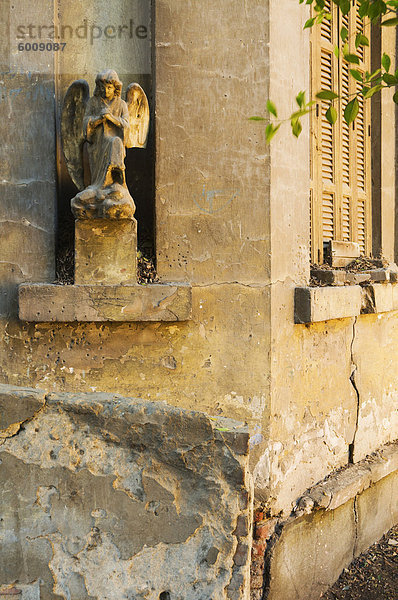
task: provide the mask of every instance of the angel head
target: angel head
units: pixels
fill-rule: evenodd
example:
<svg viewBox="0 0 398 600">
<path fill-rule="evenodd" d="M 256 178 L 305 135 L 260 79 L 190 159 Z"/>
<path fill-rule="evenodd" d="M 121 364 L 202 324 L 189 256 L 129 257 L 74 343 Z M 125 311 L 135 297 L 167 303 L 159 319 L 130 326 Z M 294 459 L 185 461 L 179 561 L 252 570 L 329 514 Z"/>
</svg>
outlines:
<svg viewBox="0 0 398 600">
<path fill-rule="evenodd" d="M 120 96 L 122 88 L 122 83 L 119 79 L 116 71 L 112 70 L 107 70 L 97 75 L 95 80 L 96 86 L 94 92 L 94 96 L 100 96 L 107 100 L 112 100 L 114 96 Z"/>
</svg>

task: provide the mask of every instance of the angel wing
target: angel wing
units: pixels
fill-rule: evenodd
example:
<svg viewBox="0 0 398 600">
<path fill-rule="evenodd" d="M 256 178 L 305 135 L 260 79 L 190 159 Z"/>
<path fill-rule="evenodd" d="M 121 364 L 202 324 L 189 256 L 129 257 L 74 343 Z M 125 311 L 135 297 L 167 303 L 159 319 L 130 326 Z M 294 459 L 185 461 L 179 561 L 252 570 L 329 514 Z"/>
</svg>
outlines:
<svg viewBox="0 0 398 600">
<path fill-rule="evenodd" d="M 89 98 L 89 86 L 86 80 L 77 80 L 72 83 L 68 89 L 63 103 L 61 117 L 61 130 L 62 146 L 68 171 L 73 181 L 79 190 L 84 190 L 83 153 L 84 134 L 83 131 L 83 119 L 87 102 Z"/>
<path fill-rule="evenodd" d="M 137 83 L 133 83 L 128 86 L 126 94 L 126 98 L 129 114 L 129 126 L 125 143 L 126 147 L 131 148 L 135 147 L 140 148 L 146 148 L 150 116 L 148 99 L 142 87 Z"/>
</svg>

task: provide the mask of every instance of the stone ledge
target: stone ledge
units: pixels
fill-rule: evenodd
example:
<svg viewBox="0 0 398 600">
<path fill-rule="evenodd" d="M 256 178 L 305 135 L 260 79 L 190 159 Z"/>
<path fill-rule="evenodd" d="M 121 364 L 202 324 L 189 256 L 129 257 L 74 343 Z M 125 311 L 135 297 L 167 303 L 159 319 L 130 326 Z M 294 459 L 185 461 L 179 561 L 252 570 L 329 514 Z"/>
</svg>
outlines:
<svg viewBox="0 0 398 600">
<path fill-rule="evenodd" d="M 394 310 L 398 310 L 398 284 L 393 284 L 375 285 L 371 285 L 363 288 L 362 306 L 361 313 L 364 314 L 372 314 L 386 312 L 390 312 Z"/>
<path fill-rule="evenodd" d="M 190 319 L 192 306 L 191 287 L 187 284 L 169 284 L 133 285 L 66 285 L 44 284 L 20 284 L 19 289 L 19 318 L 24 321 L 33 322 L 62 322 L 107 321 L 120 322 L 149 321 L 184 321 Z"/>
<path fill-rule="evenodd" d="M 350 465 L 329 478 L 313 486 L 298 502 L 296 514 L 311 512 L 313 508 L 322 508 L 328 510 L 334 510 L 354 498 L 372 485 L 391 474 L 398 469 L 398 442 L 397 442 L 381 448 L 356 464 Z"/>
<path fill-rule="evenodd" d="M 344 287 L 301 287 L 295 288 L 294 309 L 294 322 L 297 324 L 302 324 L 356 316 L 360 315 L 361 307 L 361 290 L 360 286 L 348 286 Z"/>
<path fill-rule="evenodd" d="M 377 283 L 362 287 L 358 285 L 350 286 L 301 287 L 295 288 L 294 309 L 294 324 L 304 324 L 342 318 L 355 317 L 361 314 L 376 314 L 398 310 L 398 283 Z"/>
</svg>

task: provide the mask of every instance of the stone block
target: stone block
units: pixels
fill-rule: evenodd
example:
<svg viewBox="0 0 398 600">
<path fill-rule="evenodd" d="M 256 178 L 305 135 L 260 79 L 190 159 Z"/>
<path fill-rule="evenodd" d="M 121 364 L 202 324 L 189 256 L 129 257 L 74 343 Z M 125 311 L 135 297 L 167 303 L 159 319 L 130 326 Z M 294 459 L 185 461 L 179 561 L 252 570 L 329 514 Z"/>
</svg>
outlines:
<svg viewBox="0 0 398 600">
<path fill-rule="evenodd" d="M 380 539 L 385 532 L 398 522 L 398 471 L 395 472 L 377 482 L 377 484 L 370 487 L 357 497 L 356 509 L 358 521 L 358 527 L 355 554 L 357 556 L 367 549 L 371 545 Z"/>
<path fill-rule="evenodd" d="M 364 271 L 364 274 L 368 275 L 370 277 L 371 281 L 378 282 L 389 282 L 390 280 L 390 271 L 386 269 L 380 268 L 382 269 L 374 269 L 366 271 Z"/>
<path fill-rule="evenodd" d="M 354 259 L 360 257 L 360 248 L 358 243 L 352 242 L 347 242 L 331 240 L 330 245 L 330 251 L 332 266 L 339 267 L 343 267 L 349 264 Z"/>
<path fill-rule="evenodd" d="M 322 269 L 315 269 L 311 271 L 311 276 L 318 281 L 323 284 L 330 285 L 344 285 L 346 282 L 346 272 L 341 270 L 331 269 L 324 270 Z"/>
<path fill-rule="evenodd" d="M 345 287 L 301 287 L 295 288 L 294 322 L 297 324 L 304 323 L 308 323 L 355 316 L 360 315 L 361 303 L 361 288 L 358 286 L 349 286 Z"/>
<path fill-rule="evenodd" d="M 354 550 L 355 530 L 355 522 L 353 504 L 352 500 L 332 512 L 320 510 L 307 516 L 296 519 L 284 526 L 282 533 L 272 552 L 270 559 L 270 576 L 266 585 L 269 589 L 266 600 L 318 600 L 323 592 L 336 581 L 343 569 L 351 562 Z"/>
<path fill-rule="evenodd" d="M 143 286 L 139 285 L 74 285 L 24 284 L 19 287 L 19 316 L 21 320 L 35 322 L 53 322 L 114 321 L 118 322 L 125 321 L 129 322 L 138 321 L 183 321 L 190 318 L 192 303 L 190 286 L 182 284 L 178 285 L 156 284 Z"/>
<path fill-rule="evenodd" d="M 361 314 L 367 314 L 389 312 L 393 310 L 394 303 L 393 298 L 393 286 L 389 284 L 384 285 L 378 284 L 363 287 Z"/>
<path fill-rule="evenodd" d="M 351 273 L 349 272 L 345 274 L 346 276 L 346 282 L 347 282 L 353 285 L 359 285 L 364 284 L 371 281 L 371 277 L 369 273 Z"/>
<path fill-rule="evenodd" d="M 398 310 L 398 284 L 395 283 L 391 285 L 392 289 L 393 301 L 393 310 Z"/>
<path fill-rule="evenodd" d="M 91 220 L 77 220 L 75 224 L 75 284 L 109 284 L 136 283 L 137 279 L 137 223 L 135 219 L 112 220 L 104 219 L 95 219 Z"/>
</svg>

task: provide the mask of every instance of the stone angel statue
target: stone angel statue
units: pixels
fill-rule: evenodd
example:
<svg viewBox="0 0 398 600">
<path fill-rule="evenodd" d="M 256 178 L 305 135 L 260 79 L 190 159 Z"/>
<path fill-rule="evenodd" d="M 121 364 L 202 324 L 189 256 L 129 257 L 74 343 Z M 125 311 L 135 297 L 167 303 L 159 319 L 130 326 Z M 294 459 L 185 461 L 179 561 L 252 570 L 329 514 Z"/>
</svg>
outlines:
<svg viewBox="0 0 398 600">
<path fill-rule="evenodd" d="M 105 218 L 112 219 L 132 219 L 135 212 L 135 205 L 126 185 L 124 160 L 126 152 L 124 148 L 145 148 L 149 129 L 149 104 L 144 90 L 136 83 L 129 84 L 126 95 L 126 103 L 121 97 L 122 84 L 114 70 L 107 70 L 97 75 L 94 95 L 89 99 L 89 86 L 85 80 L 74 81 L 67 91 L 62 108 L 61 123 L 62 145 L 68 171 L 73 181 L 80 191 L 71 201 L 72 212 L 77 219 Z M 90 172 L 90 184 L 85 188 L 84 178 L 83 149 L 86 142 Z"/>
</svg>

